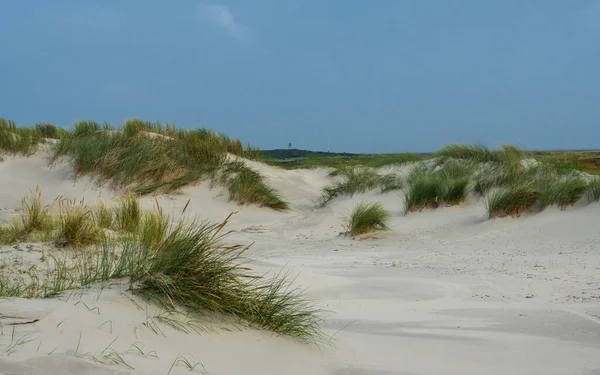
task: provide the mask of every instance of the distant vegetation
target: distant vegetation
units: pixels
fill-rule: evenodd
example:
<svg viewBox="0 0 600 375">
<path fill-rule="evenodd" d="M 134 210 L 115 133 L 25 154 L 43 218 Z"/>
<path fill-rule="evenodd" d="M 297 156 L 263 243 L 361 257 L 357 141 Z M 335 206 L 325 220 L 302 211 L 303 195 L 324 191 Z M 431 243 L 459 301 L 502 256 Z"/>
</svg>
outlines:
<svg viewBox="0 0 600 375">
<path fill-rule="evenodd" d="M 565 209 L 586 196 L 590 202 L 600 200 L 600 179 L 584 173 L 584 168 L 575 154 L 546 153 L 536 159 L 532 158 L 532 153 L 525 152 L 512 145 L 504 145 L 498 149 L 490 149 L 481 145 L 465 145 L 451 144 L 442 148 L 429 159 L 409 166 L 402 175 L 390 170 L 384 174 L 374 168 L 358 167 L 348 167 L 338 169 L 331 173 L 337 178 L 331 185 L 323 189 L 320 206 L 324 206 L 339 195 L 352 195 L 373 190 L 386 191 L 401 190 L 404 200 L 406 214 L 424 209 L 461 204 L 470 193 L 485 196 L 489 217 L 516 216 L 528 210 L 538 202 L 541 209 L 553 205 Z"/>
<path fill-rule="evenodd" d="M 291 149 L 289 150 L 265 150 L 261 151 L 262 162 L 283 168 L 290 169 L 303 169 L 321 167 L 341 168 L 355 166 L 362 166 L 376 168 L 392 164 L 399 164 L 423 160 L 427 159 L 432 154 L 412 154 L 408 153 L 386 154 L 362 154 L 340 153 L 331 153 Z"/>
<path fill-rule="evenodd" d="M 291 288 L 289 280 L 281 277 L 270 278 L 249 273 L 242 255 L 248 247 L 236 244 L 221 244 L 227 235 L 224 229 L 228 220 L 214 224 L 203 222 L 171 219 L 163 214 L 159 205 L 154 212 L 142 212 L 134 196 L 124 198 L 118 206 L 108 208 L 103 205 L 88 207 L 82 203 L 58 199 L 51 205 L 43 206 L 39 190 L 23 199 L 21 215 L 7 225 L 0 224 L 0 245 L 24 242 L 51 241 L 65 249 L 47 250 L 39 266 L 24 265 L 22 270 L 18 265 L 0 266 L 0 297 L 45 298 L 55 296 L 65 291 L 82 289 L 96 284 L 99 288 L 112 280 L 128 278 L 132 292 L 143 296 L 170 312 L 178 312 L 182 306 L 194 312 L 213 312 L 230 315 L 247 322 L 253 326 L 308 342 L 320 343 L 325 338 L 318 325 L 322 317 L 320 311 L 304 298 L 298 290 Z"/>
</svg>

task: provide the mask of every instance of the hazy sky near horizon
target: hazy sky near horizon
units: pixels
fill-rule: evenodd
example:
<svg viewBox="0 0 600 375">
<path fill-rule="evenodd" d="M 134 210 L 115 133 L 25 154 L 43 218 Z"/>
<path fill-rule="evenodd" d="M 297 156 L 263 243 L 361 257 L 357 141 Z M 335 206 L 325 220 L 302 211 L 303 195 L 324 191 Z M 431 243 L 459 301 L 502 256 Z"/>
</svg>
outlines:
<svg viewBox="0 0 600 375">
<path fill-rule="evenodd" d="M 286 148 L 289 141 L 297 148 L 324 150 L 329 140 L 332 152 L 365 152 L 431 151 L 448 142 L 481 142 L 494 146 L 506 141 L 530 149 L 600 148 L 600 0 L 455 0 L 233 0 L 229 1 L 73 0 L 3 1 L 0 7 L 0 115 L 26 125 L 46 121 L 67 127 L 80 118 L 117 123 L 132 117 L 169 122 L 184 127 L 206 126 L 262 148 Z"/>
</svg>

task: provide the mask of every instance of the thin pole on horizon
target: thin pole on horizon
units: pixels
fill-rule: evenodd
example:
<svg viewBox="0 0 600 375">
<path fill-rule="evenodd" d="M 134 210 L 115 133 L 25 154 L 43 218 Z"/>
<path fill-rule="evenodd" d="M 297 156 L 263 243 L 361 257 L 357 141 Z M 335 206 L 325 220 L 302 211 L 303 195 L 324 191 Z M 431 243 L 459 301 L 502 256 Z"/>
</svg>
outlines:
<svg viewBox="0 0 600 375">
<path fill-rule="evenodd" d="M 330 153 L 330 142 L 328 139 L 328 153 Z"/>
</svg>

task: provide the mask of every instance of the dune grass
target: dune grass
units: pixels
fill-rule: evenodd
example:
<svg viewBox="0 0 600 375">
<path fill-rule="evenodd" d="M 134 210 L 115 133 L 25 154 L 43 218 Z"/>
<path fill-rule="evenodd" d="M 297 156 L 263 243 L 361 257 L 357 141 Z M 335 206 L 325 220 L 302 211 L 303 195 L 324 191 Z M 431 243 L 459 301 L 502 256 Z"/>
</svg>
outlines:
<svg viewBox="0 0 600 375">
<path fill-rule="evenodd" d="M 493 191 L 486 196 L 485 204 L 489 217 L 493 218 L 509 216 L 519 216 L 529 209 L 535 204 L 539 197 L 539 193 L 533 183 L 516 183 Z"/>
<path fill-rule="evenodd" d="M 539 190 L 539 198 L 542 208 L 552 205 L 556 205 L 562 209 L 575 204 L 586 192 L 588 185 L 586 181 L 581 178 L 576 177 L 568 178 L 562 178 L 558 177 L 551 180 L 541 180 Z"/>
<path fill-rule="evenodd" d="M 289 204 L 281 198 L 279 194 L 275 189 L 268 187 L 264 176 L 250 168 L 241 160 L 225 162 L 212 173 L 212 185 L 220 185 L 225 187 L 228 191 L 230 200 L 234 200 L 241 204 L 255 204 L 261 206 L 265 206 L 277 210 L 285 210 L 289 209 Z"/>
<path fill-rule="evenodd" d="M 436 156 L 458 159 L 462 159 L 475 160 L 481 162 L 496 162 L 500 161 L 498 153 L 488 148 L 487 146 L 479 144 L 470 145 L 458 144 L 449 144 L 444 146 L 436 152 Z"/>
<path fill-rule="evenodd" d="M 103 181 L 109 181 L 118 187 L 122 187 L 141 195 L 157 192 L 170 192 L 191 184 L 210 178 L 215 183 L 228 188 L 231 198 L 243 204 L 251 203 L 280 210 L 289 209 L 288 205 L 275 190 L 268 186 L 264 177 L 244 164 L 231 167 L 232 162 L 228 161 L 228 153 L 244 157 L 256 157 L 257 151 L 249 147 L 244 148 L 240 141 L 203 129 L 190 130 L 178 129 L 173 126 L 133 119 L 125 122 L 123 129 L 115 129 L 89 121 L 78 122 L 72 132 L 62 136 L 53 156 L 53 161 L 65 156 L 71 157 L 77 174 L 89 174 Z"/>
<path fill-rule="evenodd" d="M 442 205 L 446 205 L 450 206 L 462 203 L 468 195 L 468 188 L 470 181 L 468 177 L 454 177 L 462 175 L 455 171 L 446 173 L 443 170 L 435 172 L 424 170 L 415 170 L 408 179 L 408 183 L 404 193 L 404 208 L 405 214 L 414 211 L 419 211 L 426 208 L 436 208 Z"/>
<path fill-rule="evenodd" d="M 114 217 L 114 213 L 112 209 L 107 208 L 105 204 L 100 200 L 94 208 L 92 213 L 97 224 L 99 228 L 104 229 L 111 228 L 113 224 Z"/>
<path fill-rule="evenodd" d="M 114 220 L 115 228 L 121 231 L 133 233 L 137 230 L 142 218 L 142 211 L 136 198 L 132 194 L 128 194 L 127 197 L 121 199 L 119 205 L 115 207 Z"/>
<path fill-rule="evenodd" d="M 391 218 L 391 214 L 378 202 L 374 202 L 370 203 L 361 203 L 357 205 L 346 219 L 346 224 L 347 230 L 350 235 L 354 236 L 371 232 L 378 230 L 385 230 L 389 229 L 389 222 Z"/>
<path fill-rule="evenodd" d="M 360 194 L 372 190 L 378 189 L 383 193 L 401 189 L 405 185 L 402 178 L 392 173 L 382 175 L 372 168 L 362 167 L 346 167 L 334 171 L 334 175 L 338 180 L 322 190 L 319 206 L 323 207 L 338 196 L 347 195 L 352 196 L 356 194 Z"/>
<path fill-rule="evenodd" d="M 92 210 L 81 202 L 78 203 L 70 200 L 61 200 L 59 202 L 58 225 L 58 233 L 55 242 L 56 247 L 67 246 L 84 247 L 99 242 L 102 234 L 101 229 L 94 217 Z"/>
<path fill-rule="evenodd" d="M 5 118 L 0 117 L 0 152 L 30 154 L 34 152 L 37 148 L 38 143 L 42 140 L 42 136 L 35 129 L 27 128 L 17 127 L 14 121 L 3 119 Z"/>
<path fill-rule="evenodd" d="M 596 202 L 600 200 L 600 177 L 594 177 L 588 184 L 586 192 L 588 200 L 591 202 Z"/>
<path fill-rule="evenodd" d="M 319 326 L 324 313 L 304 297 L 301 291 L 292 286 L 288 277 L 284 275 L 267 276 L 255 274 L 247 267 L 244 252 L 249 248 L 238 244 L 223 244 L 228 234 L 225 230 L 229 217 L 220 223 L 181 220 L 176 223 L 169 217 L 164 216 L 159 205 L 155 212 L 141 212 L 138 225 L 123 225 L 117 213 L 116 236 L 104 236 L 102 240 L 85 246 L 83 233 L 88 233 L 88 229 L 77 228 L 76 225 L 86 225 L 89 219 L 99 229 L 95 208 L 84 209 L 79 205 L 65 205 L 64 215 L 70 214 L 69 220 L 58 220 L 57 237 L 64 236 L 68 230 L 71 244 L 81 244 L 88 251 L 77 251 L 66 257 L 56 253 L 49 254 L 47 269 L 30 267 L 17 278 L 10 268 L 0 268 L 0 297 L 48 298 L 69 290 L 79 289 L 116 279 L 129 278 L 130 290 L 171 311 L 184 307 L 197 312 L 212 312 L 233 316 L 255 327 L 268 330 L 280 335 L 291 336 L 304 342 L 323 343 L 328 341 Z M 116 210 L 127 212 L 126 217 L 140 206 L 129 196 Z M 19 222 L 32 222 L 32 211 L 25 211 Z"/>
<path fill-rule="evenodd" d="M 60 136 L 60 132 L 58 128 L 54 125 L 50 123 L 39 123 L 35 125 L 35 129 L 41 136 L 45 138 L 58 139 Z"/>
</svg>

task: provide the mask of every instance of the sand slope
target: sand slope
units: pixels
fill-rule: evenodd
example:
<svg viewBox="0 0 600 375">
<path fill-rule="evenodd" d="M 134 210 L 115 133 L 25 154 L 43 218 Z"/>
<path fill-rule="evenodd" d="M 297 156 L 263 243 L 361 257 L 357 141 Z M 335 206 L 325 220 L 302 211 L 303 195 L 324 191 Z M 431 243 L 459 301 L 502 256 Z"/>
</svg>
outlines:
<svg viewBox="0 0 600 375">
<path fill-rule="evenodd" d="M 463 206 L 403 215 L 399 193 L 381 194 L 373 192 L 351 198 L 341 197 L 322 210 L 311 205 L 328 181 L 325 170 L 287 171 L 252 163 L 292 204 L 294 210 L 285 213 L 227 202 L 227 196 L 204 185 L 188 187 L 179 195 L 157 197 L 167 212 L 178 212 L 190 198 L 189 214 L 218 221 L 234 210 L 240 211 L 231 221 L 231 242 L 256 243 L 248 253 L 256 270 L 276 272 L 283 267 L 298 275 L 295 283 L 308 288 L 307 294 L 332 313 L 322 327 L 335 338 L 335 346 L 318 349 L 254 330 L 240 330 L 218 318 L 197 317 L 211 329 L 200 334 L 180 332 L 158 321 L 161 332 L 155 333 L 150 320 L 161 312 L 130 295 L 124 286 L 118 283 L 102 291 L 92 289 L 84 295 L 41 301 L 14 300 L 0 302 L 0 321 L 4 330 L 0 342 L 0 373 L 35 374 L 118 373 L 166 374 L 180 352 L 201 362 L 210 374 L 323 374 L 346 375 L 484 374 L 600 374 L 600 354 L 600 203 L 561 211 L 552 207 L 538 214 L 517 219 L 486 220 L 482 202 L 473 199 Z M 30 158 L 8 158 L 0 167 L 0 215 L 10 216 L 25 191 L 39 184 L 46 199 L 50 201 L 58 194 L 92 202 L 98 198 L 112 200 L 116 194 L 85 179 L 74 181 L 67 164 L 51 170 L 40 151 Z M 391 231 L 360 242 L 341 236 L 343 216 L 356 202 L 378 200 L 394 213 Z M 110 348 L 122 356 L 133 369 L 120 364 L 106 365 L 93 361 L 114 340 Z M 1 257 L 13 257 L 23 253 L 34 259 L 38 247 L 0 248 Z M 159 358 L 130 350 L 135 342 L 143 343 L 145 353 L 154 350 Z M 171 369 L 171 374 L 190 373 L 180 364 Z M 7 351 L 13 341 L 25 336 L 27 341 Z M 142 203 L 149 209 L 155 201 L 149 196 Z M 80 347 L 74 354 L 81 334 Z"/>
</svg>

